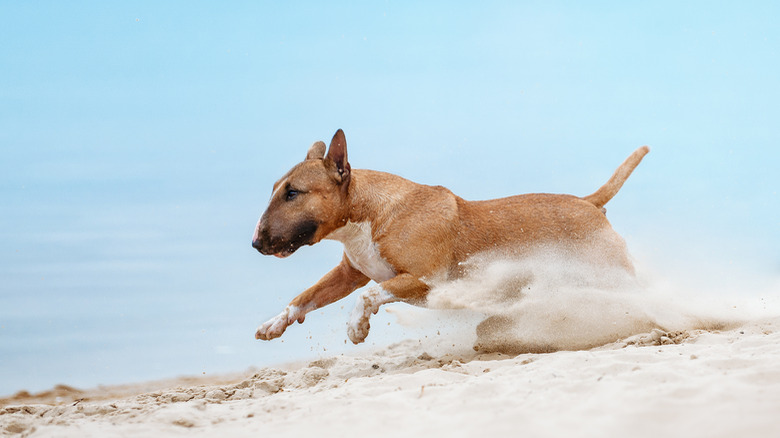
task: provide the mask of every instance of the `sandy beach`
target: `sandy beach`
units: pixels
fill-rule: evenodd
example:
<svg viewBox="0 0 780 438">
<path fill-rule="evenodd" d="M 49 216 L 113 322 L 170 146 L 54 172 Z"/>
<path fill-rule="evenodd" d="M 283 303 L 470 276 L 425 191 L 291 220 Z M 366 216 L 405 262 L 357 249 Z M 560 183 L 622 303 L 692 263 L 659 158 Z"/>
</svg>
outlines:
<svg viewBox="0 0 780 438">
<path fill-rule="evenodd" d="M 258 370 L 250 374 L 198 379 L 194 378 L 88 390 L 60 387 L 38 395 L 22 393 L 0 401 L 0 429 L 4 434 L 39 437 L 186 436 L 328 436 L 365 434 L 371 436 L 467 436 L 506 434 L 529 436 L 594 436 L 775 437 L 780 431 L 780 317 L 752 321 L 728 330 L 665 332 L 657 329 L 592 349 L 511 355 L 497 353 L 481 354 L 467 350 L 433 353 L 419 341 L 400 342 L 368 354 L 335 356 L 306 363 Z"/>
</svg>

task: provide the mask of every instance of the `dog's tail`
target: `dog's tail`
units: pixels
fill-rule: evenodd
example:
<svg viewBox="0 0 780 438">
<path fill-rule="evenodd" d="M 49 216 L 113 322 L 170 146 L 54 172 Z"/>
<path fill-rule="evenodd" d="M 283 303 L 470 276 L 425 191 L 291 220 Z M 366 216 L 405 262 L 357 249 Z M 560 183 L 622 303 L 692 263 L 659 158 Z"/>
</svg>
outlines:
<svg viewBox="0 0 780 438">
<path fill-rule="evenodd" d="M 581 198 L 596 206 L 597 208 L 601 208 L 614 197 L 631 174 L 644 157 L 649 151 L 649 146 L 642 146 L 633 152 L 617 169 L 609 180 L 593 194 Z"/>
</svg>

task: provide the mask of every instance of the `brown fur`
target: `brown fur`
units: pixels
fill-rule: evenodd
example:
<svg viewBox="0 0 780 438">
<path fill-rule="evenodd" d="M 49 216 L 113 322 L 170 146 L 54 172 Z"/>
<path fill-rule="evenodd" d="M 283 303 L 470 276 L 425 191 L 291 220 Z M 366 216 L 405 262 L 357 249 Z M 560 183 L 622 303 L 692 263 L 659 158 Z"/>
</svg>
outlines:
<svg viewBox="0 0 780 438">
<path fill-rule="evenodd" d="M 371 170 L 352 170 L 347 160 L 346 141 L 341 129 L 334 136 L 326 157 L 324 144 L 319 142 L 312 145 L 305 160 L 294 167 L 276 183 L 270 204 L 258 224 L 252 244 L 259 252 L 285 257 L 301 246 L 314 244 L 348 223 L 370 223 L 371 237 L 380 255 L 392 268 L 394 276 L 381 282 L 380 287 L 400 300 L 413 303 L 424 303 L 429 288 L 426 281 L 435 278 L 454 278 L 461 274 L 459 264 L 474 255 L 488 251 L 498 251 L 520 256 L 546 242 L 560 245 L 574 257 L 585 258 L 594 263 L 620 267 L 633 272 L 623 239 L 611 228 L 602 208 L 616 193 L 649 149 L 645 146 L 636 150 L 616 171 L 607 183 L 592 194 L 581 198 L 571 195 L 529 194 L 484 201 L 466 201 L 443 187 L 417 184 L 395 175 Z M 368 283 L 370 276 L 353 266 L 346 254 L 339 265 L 293 300 L 289 323 L 303 320 L 306 313 L 336 301 Z M 268 327 L 257 331 L 259 340 L 280 336 L 286 326 L 269 331 Z"/>
</svg>

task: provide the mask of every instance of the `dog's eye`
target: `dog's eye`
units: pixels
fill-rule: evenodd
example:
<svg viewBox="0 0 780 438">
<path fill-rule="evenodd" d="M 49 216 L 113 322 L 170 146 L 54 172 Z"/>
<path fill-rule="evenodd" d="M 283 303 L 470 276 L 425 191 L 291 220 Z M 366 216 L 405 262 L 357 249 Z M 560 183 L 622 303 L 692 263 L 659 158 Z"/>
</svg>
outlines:
<svg viewBox="0 0 780 438">
<path fill-rule="evenodd" d="M 290 201 L 296 198 L 299 193 L 298 191 L 293 189 L 289 189 L 286 193 L 286 200 L 289 201 Z"/>
</svg>

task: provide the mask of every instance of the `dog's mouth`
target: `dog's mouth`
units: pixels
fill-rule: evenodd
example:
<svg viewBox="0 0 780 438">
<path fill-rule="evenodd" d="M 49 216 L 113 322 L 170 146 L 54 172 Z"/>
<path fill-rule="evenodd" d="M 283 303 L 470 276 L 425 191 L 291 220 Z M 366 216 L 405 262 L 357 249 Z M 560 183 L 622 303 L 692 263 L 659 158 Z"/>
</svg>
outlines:
<svg viewBox="0 0 780 438">
<path fill-rule="evenodd" d="M 252 245 L 259 252 L 264 255 L 272 255 L 278 258 L 285 258 L 291 255 L 299 249 L 303 245 L 292 243 L 286 244 L 281 246 L 276 244 L 275 247 L 269 247 L 262 245 L 262 243 L 258 241 L 254 241 Z"/>
<path fill-rule="evenodd" d="M 296 247 L 291 247 L 278 252 L 273 254 L 273 257 L 274 256 L 281 259 L 281 258 L 285 258 L 293 254 L 298 248 Z"/>
</svg>

